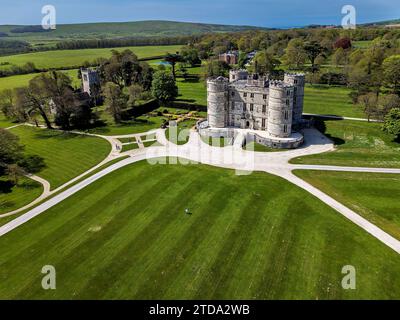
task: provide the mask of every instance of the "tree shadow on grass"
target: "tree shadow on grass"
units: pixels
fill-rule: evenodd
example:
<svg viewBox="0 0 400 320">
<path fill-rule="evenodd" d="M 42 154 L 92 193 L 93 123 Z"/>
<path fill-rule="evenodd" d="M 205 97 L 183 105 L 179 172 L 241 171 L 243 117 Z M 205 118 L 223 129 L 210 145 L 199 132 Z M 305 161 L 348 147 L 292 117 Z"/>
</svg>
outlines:
<svg viewBox="0 0 400 320">
<path fill-rule="evenodd" d="M 8 194 L 12 192 L 12 187 L 13 189 L 14 185 L 11 181 L 6 181 L 2 180 L 4 181 L 0 181 L 0 194 Z"/>
<path fill-rule="evenodd" d="M 325 120 L 318 118 L 320 119 L 314 119 L 314 127 L 323 134 L 327 137 L 334 142 L 334 144 L 338 146 L 343 145 L 347 142 L 344 139 L 337 137 L 332 136 L 331 134 L 327 134 L 326 131 L 327 130 L 326 121 L 343 121 L 339 119 L 335 120 Z"/>
</svg>

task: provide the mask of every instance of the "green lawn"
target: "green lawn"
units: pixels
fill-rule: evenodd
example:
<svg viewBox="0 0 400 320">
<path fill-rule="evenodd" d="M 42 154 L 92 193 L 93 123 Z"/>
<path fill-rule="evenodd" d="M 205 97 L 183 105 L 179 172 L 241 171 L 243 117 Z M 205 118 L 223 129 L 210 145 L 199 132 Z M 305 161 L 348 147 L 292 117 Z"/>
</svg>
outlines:
<svg viewBox="0 0 400 320">
<path fill-rule="evenodd" d="M 41 184 L 33 180 L 24 177 L 19 180 L 17 185 L 13 186 L 7 181 L 6 177 L 0 177 L 0 214 L 7 213 L 22 207 L 28 204 L 40 196 L 43 191 L 43 188 Z"/>
<path fill-rule="evenodd" d="M 320 85 L 307 85 L 305 89 L 304 112 L 308 113 L 330 115 L 334 115 L 359 118 L 367 118 L 360 107 L 353 105 L 349 95 L 350 89 L 343 87 Z"/>
<path fill-rule="evenodd" d="M 34 74 L 19 75 L 7 77 L 0 78 L 0 91 L 7 89 L 12 89 L 20 87 L 24 87 L 28 85 L 30 80 L 35 77 L 39 75 L 39 73 L 32 73 Z M 70 76 L 73 81 L 73 86 L 78 87 L 80 87 L 80 81 L 77 74 L 78 70 L 76 69 L 71 69 L 73 70 L 61 71 L 63 72 L 69 76 Z"/>
<path fill-rule="evenodd" d="M 118 171 L 104 178 L 10 233 L 0 238 L 0 299 L 249 299 L 398 299 L 400 292 L 400 256 L 306 192 L 274 176 L 258 172 L 248 176 L 236 176 L 233 171 L 204 166 L 150 165 L 144 161 Z M 40 285 L 43 276 L 40 271 L 44 265 L 53 265 L 57 272 L 57 290 L 43 290 Z M 341 289 L 342 267 L 351 264 L 357 270 L 357 290 L 345 290 Z M 184 214 L 187 207 L 193 215 Z"/>
<path fill-rule="evenodd" d="M 298 158 L 292 161 L 292 163 L 307 164 L 317 164 L 329 165 L 352 166 L 379 167 L 400 167 L 400 144 L 393 141 L 392 137 L 381 131 L 381 124 L 355 121 L 333 121 L 325 121 L 326 127 L 326 135 L 335 141 L 337 150 L 332 152 Z"/>
<path fill-rule="evenodd" d="M 46 167 L 38 175 L 51 183 L 52 190 L 56 188 L 89 169 L 105 159 L 108 154 L 112 149 L 108 142 L 100 138 L 85 136 L 35 128 L 23 126 L 12 129 L 11 132 L 17 135 L 20 139 L 21 144 L 25 146 L 25 150 L 26 154 L 39 155 L 45 159 Z"/>
<path fill-rule="evenodd" d="M 186 144 L 189 140 L 190 134 L 190 129 L 194 127 L 195 126 L 197 121 L 195 120 L 184 120 L 186 121 L 179 122 L 177 126 L 178 127 L 170 127 L 165 131 L 166 137 L 169 141 L 173 143 L 178 145 L 182 145 Z"/>
<path fill-rule="evenodd" d="M 258 143 L 254 142 L 250 142 L 245 145 L 243 149 L 250 151 L 261 152 L 281 152 L 287 150 L 285 149 L 279 149 L 268 147 Z"/>
<path fill-rule="evenodd" d="M 98 58 L 110 58 L 112 49 L 106 48 L 104 49 L 91 49 L 67 50 L 47 51 L 1 57 L 0 58 L 0 63 L 7 62 L 14 65 L 22 65 L 28 62 L 33 62 L 37 68 L 68 68 L 82 65 L 86 61 L 92 62 Z M 115 50 L 120 51 L 127 49 L 131 50 L 140 58 L 146 58 L 165 54 L 168 52 L 176 52 L 183 46 L 179 45 L 173 45 L 171 46 L 145 46 L 129 47 L 115 48 Z"/>
<path fill-rule="evenodd" d="M 400 204 L 399 200 L 400 190 L 400 175 L 390 174 L 362 173 L 310 171 L 297 170 L 295 174 L 328 194 L 340 202 L 348 206 L 352 209 L 396 238 L 400 240 Z"/>
<path fill-rule="evenodd" d="M 105 107 L 103 105 L 102 107 L 98 107 L 96 111 L 101 120 L 105 122 L 105 126 L 95 128 L 88 131 L 91 133 L 106 135 L 126 135 L 130 134 L 143 133 L 151 130 L 160 128 L 163 123 L 168 119 L 162 116 L 156 116 L 144 115 L 136 118 L 129 121 L 124 121 L 118 124 L 114 122 L 114 121 L 110 114 L 105 111 Z"/>
<path fill-rule="evenodd" d="M 0 128 L 6 128 L 16 125 L 16 123 L 14 123 L 9 120 L 5 118 L 2 112 L 0 112 Z"/>
<path fill-rule="evenodd" d="M 139 147 L 137 143 L 129 143 L 131 144 L 123 145 L 122 147 L 122 151 L 120 152 L 125 152 L 133 150 L 140 148 Z"/>
</svg>

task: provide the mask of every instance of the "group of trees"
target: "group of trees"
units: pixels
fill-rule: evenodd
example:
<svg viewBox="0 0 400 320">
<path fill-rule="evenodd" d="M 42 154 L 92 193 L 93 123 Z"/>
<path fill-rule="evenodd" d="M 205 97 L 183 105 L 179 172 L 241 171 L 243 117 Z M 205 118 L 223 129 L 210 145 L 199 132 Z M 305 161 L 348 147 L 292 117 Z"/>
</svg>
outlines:
<svg viewBox="0 0 400 320">
<path fill-rule="evenodd" d="M 7 175 L 10 182 L 15 186 L 18 182 L 19 177 L 27 173 L 36 173 L 45 167 L 44 159 L 38 156 L 31 155 L 27 156 L 24 153 L 24 149 L 19 142 L 19 138 L 10 132 L 4 129 L 0 129 L 0 177 Z"/>
<path fill-rule="evenodd" d="M 89 104 L 83 103 L 75 93 L 72 85 L 72 81 L 65 73 L 55 71 L 38 75 L 30 81 L 27 87 L 23 87 L 12 90 L 5 90 L 0 93 L 0 106 L 1 110 L 6 117 L 20 121 L 34 120 L 35 122 L 39 116 L 49 129 L 54 128 L 51 119 L 52 114 L 54 117 L 54 124 L 65 130 L 69 130 L 73 128 L 77 128 L 81 129 L 89 127 L 95 119 Z"/>
</svg>

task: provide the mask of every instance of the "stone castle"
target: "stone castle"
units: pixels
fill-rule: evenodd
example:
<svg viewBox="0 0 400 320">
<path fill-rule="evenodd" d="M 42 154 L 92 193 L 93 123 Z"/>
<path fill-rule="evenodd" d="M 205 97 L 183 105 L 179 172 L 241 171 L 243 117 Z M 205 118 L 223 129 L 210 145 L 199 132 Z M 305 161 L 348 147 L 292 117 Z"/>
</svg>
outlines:
<svg viewBox="0 0 400 320">
<path fill-rule="evenodd" d="M 230 128 L 247 129 L 248 134 L 252 134 L 254 140 L 266 146 L 278 148 L 297 148 L 303 141 L 303 135 L 294 131 L 302 126 L 305 78 L 304 74 L 285 74 L 284 81 L 271 80 L 267 77 L 256 74 L 250 74 L 244 70 L 232 70 L 229 75 L 229 79 L 222 77 L 207 79 L 208 120 L 207 125 L 208 131 L 220 134 L 226 132 Z"/>
</svg>

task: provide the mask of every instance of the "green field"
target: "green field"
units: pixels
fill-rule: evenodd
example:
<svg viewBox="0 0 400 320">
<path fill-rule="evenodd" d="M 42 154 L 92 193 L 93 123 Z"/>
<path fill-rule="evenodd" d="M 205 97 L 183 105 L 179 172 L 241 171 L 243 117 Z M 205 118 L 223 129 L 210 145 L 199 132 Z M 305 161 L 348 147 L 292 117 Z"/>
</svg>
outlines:
<svg viewBox="0 0 400 320">
<path fill-rule="evenodd" d="M 34 74 L 19 75 L 0 78 L 0 91 L 7 89 L 13 89 L 15 88 L 24 87 L 28 85 L 30 80 L 39 75 L 39 73 L 32 73 Z M 79 88 L 81 84 L 81 82 L 78 78 L 78 71 L 77 69 L 73 69 L 71 70 L 61 71 L 63 72 L 69 76 L 73 81 L 73 86 Z"/>
<path fill-rule="evenodd" d="M 33 180 L 24 177 L 20 178 L 17 185 L 13 186 L 8 182 L 6 177 L 0 177 L 0 214 L 3 214 L 15 210 L 24 206 L 28 204 L 40 196 L 43 191 L 43 188 L 41 184 Z"/>
<path fill-rule="evenodd" d="M 191 129 L 195 126 L 197 121 L 195 120 L 186 120 L 178 123 L 179 124 L 175 127 L 169 127 L 165 132 L 166 138 L 171 142 L 178 145 L 182 145 L 186 144 L 189 140 L 190 134 L 190 129 Z"/>
<path fill-rule="evenodd" d="M 338 172 L 308 171 L 298 170 L 294 173 L 331 196 L 340 202 L 348 206 L 352 209 L 396 238 L 400 240 L 400 204 L 398 195 L 400 194 L 400 175 L 390 174 L 362 173 Z"/>
<path fill-rule="evenodd" d="M 381 167 L 392 167 L 396 168 L 400 167 L 400 144 L 393 141 L 392 137 L 384 133 L 381 129 L 381 124 L 356 121 L 325 121 L 326 126 L 326 130 L 325 134 L 335 142 L 337 150 L 332 152 L 298 158 L 291 161 L 292 163 L 348 166 Z"/>
<path fill-rule="evenodd" d="M 11 39 L 23 39 L 37 45 L 38 43 L 47 44 L 47 42 L 75 39 L 77 40 L 88 39 L 126 38 L 139 37 L 137 38 L 148 37 L 167 37 L 196 35 L 208 33 L 230 32 L 259 29 L 265 29 L 260 27 L 225 25 L 197 23 L 169 21 L 150 20 L 148 21 L 118 22 L 90 23 L 80 24 L 58 24 L 57 29 L 50 32 L 22 33 L 12 33 L 11 30 L 22 26 L 8 25 L 0 25 L 0 31 L 8 33 Z M 133 6 L 131 10 L 136 10 Z"/>
<path fill-rule="evenodd" d="M 151 130 L 160 128 L 163 123 L 168 119 L 162 116 L 151 116 L 146 114 L 136 118 L 129 121 L 124 121 L 120 123 L 115 123 L 113 119 L 110 114 L 105 111 L 105 107 L 103 105 L 102 107 L 98 107 L 96 111 L 100 118 L 105 124 L 105 126 L 95 128 L 88 131 L 91 133 L 106 135 L 126 135 L 130 134 L 143 133 Z"/>
<path fill-rule="evenodd" d="M 25 64 L 27 62 L 33 62 L 37 68 L 53 68 L 58 69 L 65 68 L 78 67 L 84 64 L 85 61 L 93 62 L 96 58 L 110 58 L 112 49 L 106 48 L 104 49 L 92 49 L 70 50 L 47 51 L 1 57 L 0 58 L 0 63 L 7 62 L 11 64 L 20 66 Z M 172 46 L 157 46 L 127 47 L 117 48 L 114 50 L 121 51 L 127 49 L 131 50 L 140 58 L 146 58 L 165 54 L 168 52 L 175 52 L 180 50 L 181 46 L 179 45 Z"/>
<path fill-rule="evenodd" d="M 10 121 L 11 120 L 6 119 L 2 112 L 0 112 L 0 128 L 7 128 L 15 125 L 17 124 Z"/>
<path fill-rule="evenodd" d="M 304 112 L 307 113 L 329 115 L 335 115 L 347 117 L 366 118 L 360 107 L 353 105 L 349 95 L 350 89 L 344 87 L 340 87 L 320 85 L 307 85 L 305 89 L 304 108 Z"/>
<path fill-rule="evenodd" d="M 0 299 L 10 299 L 249 299 L 397 299 L 400 293 L 400 256 L 304 191 L 276 177 L 261 173 L 236 177 L 233 171 L 204 166 L 156 165 L 141 162 L 111 174 L 7 235 L 0 238 Z M 342 267 L 350 264 L 356 267 L 357 273 L 357 290 L 345 290 L 341 289 Z M 41 285 L 42 275 L 40 271 L 44 265 L 53 265 L 57 272 L 57 290 L 42 290 Z M 192 215 L 184 214 L 187 207 Z"/>
<path fill-rule="evenodd" d="M 112 149 L 108 142 L 100 138 L 85 136 L 35 128 L 23 126 L 9 130 L 18 136 L 22 145 L 24 145 L 26 154 L 38 155 L 45 159 L 46 167 L 42 171 L 36 174 L 50 182 L 52 189 L 56 188 L 89 169 L 105 159 L 108 154 Z"/>
</svg>

